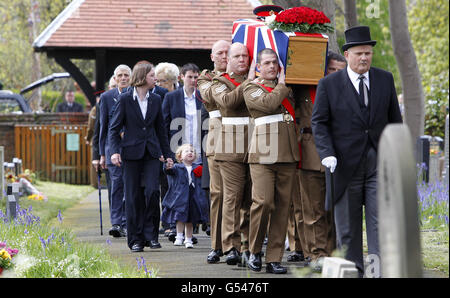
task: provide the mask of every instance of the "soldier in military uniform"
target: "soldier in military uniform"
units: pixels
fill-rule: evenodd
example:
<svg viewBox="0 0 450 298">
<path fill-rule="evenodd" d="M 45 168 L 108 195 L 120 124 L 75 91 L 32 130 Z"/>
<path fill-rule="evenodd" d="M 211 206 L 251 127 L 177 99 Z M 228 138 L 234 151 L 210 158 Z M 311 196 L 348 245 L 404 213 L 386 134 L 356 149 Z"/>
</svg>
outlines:
<svg viewBox="0 0 450 298">
<path fill-rule="evenodd" d="M 244 251 L 244 259 L 249 256 L 248 249 L 245 245 L 245 241 L 248 237 L 248 221 L 247 217 L 241 224 L 241 207 L 247 215 L 251 204 L 249 168 L 246 159 L 248 144 L 248 133 L 250 121 L 250 115 L 244 102 L 242 84 L 246 80 L 249 66 L 249 56 L 247 47 L 240 43 L 233 43 L 230 48 L 228 54 L 228 72 L 215 76 L 211 88 L 211 95 L 219 108 L 222 118 L 222 126 L 221 133 L 215 148 L 215 160 L 218 164 L 222 178 L 223 188 L 222 233 L 222 247 L 225 254 L 227 254 L 226 263 L 231 266 L 240 263 L 241 259 L 240 254 Z M 243 235 L 244 245 L 241 246 L 241 231 Z"/>
<path fill-rule="evenodd" d="M 229 41 L 219 40 L 213 45 L 211 53 L 211 59 L 214 63 L 214 70 L 211 71 L 206 69 L 202 71 L 197 81 L 197 85 L 203 101 L 203 107 L 209 114 L 208 134 L 206 142 L 206 147 L 205 154 L 207 158 L 207 163 L 210 177 L 209 182 L 210 204 L 210 221 L 211 251 L 207 258 L 207 263 L 216 263 L 220 261 L 220 257 L 223 255 L 221 234 L 222 212 L 223 193 L 222 186 L 222 179 L 219 168 L 214 158 L 216 141 L 221 132 L 221 116 L 219 108 L 210 94 L 213 77 L 226 71 L 227 63 L 227 58 L 230 45 Z"/>
<path fill-rule="evenodd" d="M 321 269 L 324 257 L 330 256 L 335 247 L 335 236 L 333 230 L 333 223 L 331 213 L 325 211 L 325 199 L 326 193 L 325 172 L 325 168 L 321 163 L 316 147 L 312 133 L 311 124 L 311 119 L 315 96 L 315 86 L 298 86 L 296 97 L 298 101 L 298 107 L 296 114 L 300 120 L 299 126 L 300 132 L 301 156 L 300 169 L 298 173 L 300 190 L 301 195 L 303 223 L 305 238 L 304 252 L 311 260 L 311 266 L 317 270 Z M 346 67 L 346 63 L 345 58 L 330 51 L 328 59 L 327 75 L 337 71 Z"/>
<path fill-rule="evenodd" d="M 254 271 L 260 271 L 262 267 L 261 252 L 265 234 L 268 229 L 268 242 L 266 250 L 266 272 L 280 274 L 286 273 L 287 269 L 280 264 L 283 254 L 290 205 L 295 191 L 295 179 L 296 167 L 300 157 L 295 125 L 294 102 L 290 89 L 285 84 L 284 69 L 279 67 L 277 54 L 271 49 L 265 49 L 258 53 L 257 66 L 260 72 L 260 78 L 244 84 L 244 98 L 248 109 L 255 123 L 255 127 L 252 134 L 248 160 L 252 179 L 252 203 L 250 213 L 250 250 L 251 254 L 247 266 Z M 277 81 L 277 74 L 280 69 L 280 75 Z"/>
</svg>

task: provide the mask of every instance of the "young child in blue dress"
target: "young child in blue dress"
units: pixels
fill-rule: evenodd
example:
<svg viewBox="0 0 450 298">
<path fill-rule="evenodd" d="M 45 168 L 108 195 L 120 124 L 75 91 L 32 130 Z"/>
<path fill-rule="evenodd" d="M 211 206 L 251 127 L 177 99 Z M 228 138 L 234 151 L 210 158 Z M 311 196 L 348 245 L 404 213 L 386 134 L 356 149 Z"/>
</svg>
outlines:
<svg viewBox="0 0 450 298">
<path fill-rule="evenodd" d="M 177 163 L 175 164 L 170 159 L 164 166 L 164 171 L 167 175 L 168 183 L 169 187 L 163 201 L 163 211 L 161 217 L 161 221 L 171 223 L 176 222 L 177 235 L 175 239 L 174 245 L 181 247 L 184 243 L 186 248 L 193 248 L 192 238 L 193 230 L 193 225 L 199 223 L 209 222 L 208 213 L 208 201 L 204 192 L 201 186 L 201 180 L 202 166 L 193 162 L 197 159 L 197 155 L 193 146 L 189 144 L 184 144 L 177 149 L 176 154 Z M 183 231 L 185 235 L 184 239 Z"/>
</svg>

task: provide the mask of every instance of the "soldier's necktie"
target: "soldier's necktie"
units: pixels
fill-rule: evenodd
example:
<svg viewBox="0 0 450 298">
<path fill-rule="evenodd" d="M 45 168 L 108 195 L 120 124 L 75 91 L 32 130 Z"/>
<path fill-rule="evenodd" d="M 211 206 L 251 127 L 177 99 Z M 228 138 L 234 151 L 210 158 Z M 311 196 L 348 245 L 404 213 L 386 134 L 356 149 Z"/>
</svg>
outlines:
<svg viewBox="0 0 450 298">
<path fill-rule="evenodd" d="M 367 87 L 364 82 L 365 77 L 361 74 L 358 78 L 360 80 L 359 87 L 359 97 L 361 102 L 361 106 L 364 107 L 364 106 L 367 107 L 368 105 L 368 92 Z"/>
</svg>

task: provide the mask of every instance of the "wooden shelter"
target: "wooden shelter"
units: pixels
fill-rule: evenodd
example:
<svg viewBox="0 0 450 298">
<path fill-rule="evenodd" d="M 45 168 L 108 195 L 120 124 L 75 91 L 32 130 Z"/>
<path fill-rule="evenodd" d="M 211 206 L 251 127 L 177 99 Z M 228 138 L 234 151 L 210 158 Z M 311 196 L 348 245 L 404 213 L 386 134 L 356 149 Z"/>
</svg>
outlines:
<svg viewBox="0 0 450 298">
<path fill-rule="evenodd" d="M 238 19 L 254 19 L 253 8 L 262 4 L 256 0 L 167 0 L 163 1 L 153 0 L 73 0 L 37 38 L 33 43 L 34 51 L 45 52 L 66 70 L 75 80 L 89 99 L 91 104 L 95 105 L 95 90 L 101 92 L 118 64 L 126 64 L 132 67 L 138 60 L 147 60 L 156 65 L 161 62 L 171 62 L 180 66 L 191 61 L 201 68 L 213 68 L 210 56 L 211 47 L 215 41 L 222 39 L 231 41 L 232 22 Z M 89 81 L 71 59 L 95 59 L 95 78 L 97 90 L 92 89 Z"/>
</svg>

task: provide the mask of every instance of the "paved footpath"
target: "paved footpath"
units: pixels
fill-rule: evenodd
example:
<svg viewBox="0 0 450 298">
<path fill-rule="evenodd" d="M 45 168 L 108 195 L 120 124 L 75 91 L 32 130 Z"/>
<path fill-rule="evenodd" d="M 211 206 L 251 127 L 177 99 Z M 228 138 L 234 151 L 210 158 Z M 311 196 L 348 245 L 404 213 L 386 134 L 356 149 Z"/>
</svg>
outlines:
<svg viewBox="0 0 450 298">
<path fill-rule="evenodd" d="M 108 234 L 110 226 L 108 203 L 106 190 L 102 190 L 103 235 L 100 235 L 100 224 L 98 190 L 92 193 L 78 204 L 64 212 L 62 225 L 71 228 L 79 240 L 100 245 L 108 249 L 112 256 L 122 263 L 137 267 L 136 258 L 144 257 L 147 267 L 152 267 L 158 271 L 157 277 L 174 278 L 277 278 L 296 277 L 296 268 L 303 268 L 303 262 L 290 263 L 286 262 L 286 257 L 290 252 L 285 252 L 282 264 L 288 267 L 288 274 L 278 275 L 266 273 L 264 264 L 261 272 L 253 272 L 245 267 L 232 266 L 225 264 L 225 257 L 222 257 L 220 262 L 216 264 L 207 264 L 206 258 L 210 250 L 210 237 L 200 230 L 199 234 L 193 234 L 198 240 L 193 249 L 187 249 L 183 246 L 175 246 L 164 235 L 160 235 L 161 249 L 152 249 L 145 247 L 143 253 L 132 253 L 126 243 L 126 238 L 114 238 Z"/>
<path fill-rule="evenodd" d="M 225 264 L 225 257 L 222 257 L 220 262 L 216 264 L 207 264 L 206 258 L 210 250 L 210 237 L 200 230 L 200 234 L 194 234 L 198 239 L 198 244 L 194 245 L 194 249 L 187 249 L 183 246 L 175 246 L 164 235 L 160 235 L 161 249 L 151 249 L 146 246 L 143 253 L 132 253 L 127 246 L 125 238 L 114 238 L 108 234 L 110 226 L 107 190 L 102 190 L 103 235 L 100 235 L 99 198 L 97 189 L 75 206 L 66 210 L 63 214 L 64 219 L 61 225 L 71 228 L 79 240 L 99 245 L 108 249 L 111 255 L 121 263 L 137 267 L 136 259 L 142 256 L 145 260 L 148 268 L 157 269 L 157 277 L 170 278 L 291 278 L 299 277 L 299 270 L 304 267 L 303 262 L 287 263 L 286 258 L 290 252 L 286 251 L 281 264 L 288 267 L 288 273 L 283 275 L 266 274 L 264 264 L 261 272 L 254 272 L 244 267 L 232 266 Z M 437 277 L 446 277 L 437 272 L 426 270 L 423 275 L 428 278 Z M 315 278 L 321 275 L 314 275 Z"/>
</svg>

